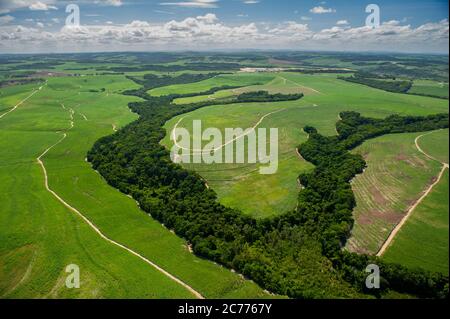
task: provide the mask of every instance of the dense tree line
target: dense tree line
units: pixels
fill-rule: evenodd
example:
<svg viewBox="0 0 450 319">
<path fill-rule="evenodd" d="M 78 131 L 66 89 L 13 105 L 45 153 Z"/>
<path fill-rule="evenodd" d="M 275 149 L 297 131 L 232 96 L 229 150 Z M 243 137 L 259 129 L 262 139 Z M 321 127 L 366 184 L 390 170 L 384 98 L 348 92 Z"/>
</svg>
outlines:
<svg viewBox="0 0 450 319">
<path fill-rule="evenodd" d="M 1 80 L 0 83 L 0 88 L 3 87 L 14 85 L 22 85 L 36 83 L 42 83 L 45 81 L 41 78 L 27 78 L 21 79 L 17 78 L 19 79 L 15 79 Z"/>
<path fill-rule="evenodd" d="M 189 83 L 198 82 L 212 78 L 220 74 L 221 73 L 193 74 L 185 73 L 181 75 L 176 77 L 172 77 L 167 75 L 159 76 L 152 74 L 145 74 L 142 78 L 138 77 L 131 76 L 127 76 L 127 78 L 142 86 L 141 88 L 134 90 L 127 90 L 122 93 L 126 95 L 131 95 L 138 96 L 145 99 L 149 98 L 147 91 L 155 88 L 160 87 L 178 84 L 184 84 Z"/>
<path fill-rule="evenodd" d="M 271 94 L 266 91 L 259 91 L 255 92 L 242 93 L 236 96 L 230 96 L 211 100 L 207 100 L 191 103 L 189 107 L 198 108 L 206 106 L 221 105 L 233 104 L 238 103 L 249 103 L 253 102 L 255 103 L 259 102 L 261 103 L 274 102 L 291 101 L 300 99 L 304 96 L 303 93 L 295 94 Z M 196 94 L 185 94 L 181 95 L 177 94 L 173 94 L 167 97 L 170 99 L 175 99 L 179 98 L 197 96 Z M 200 95 L 214 94 L 206 92 L 216 92 L 224 89 L 224 87 L 217 87 L 205 92 L 201 92 Z"/>
<path fill-rule="evenodd" d="M 352 211 L 356 202 L 349 182 L 357 174 L 362 173 L 366 163 L 360 155 L 352 154 L 348 151 L 366 140 L 389 133 L 413 132 L 419 132 L 449 127 L 449 119 L 448 114 L 440 114 L 420 117 L 392 115 L 384 119 L 375 119 L 362 117 L 358 112 L 343 112 L 339 115 L 341 119 L 337 124 L 338 136 L 326 137 L 321 135 L 312 127 L 305 127 L 305 131 L 310 135 L 308 141 L 299 147 L 301 155 L 316 166 L 313 172 L 300 175 L 299 179 L 304 188 L 300 191 L 297 211 L 277 218 L 281 221 L 288 220 L 289 223 L 308 225 L 308 229 L 313 231 L 322 243 L 323 253 L 332 260 L 335 266 L 343 272 L 346 279 L 364 291 L 364 285 L 365 275 L 363 271 L 368 264 L 373 263 L 380 266 L 383 282 L 383 289 L 392 289 L 421 296 L 440 298 L 448 295 L 448 277 L 441 274 L 427 272 L 422 270 L 410 270 L 395 264 L 386 263 L 375 257 L 353 254 L 341 250 L 350 234 L 353 223 Z M 378 295 L 383 291 L 377 291 Z"/>
<path fill-rule="evenodd" d="M 270 291 L 296 298 L 366 297 L 380 292 L 366 291 L 363 284 L 364 270 L 370 257 L 346 253 L 341 250 L 350 233 L 353 223 L 352 210 L 356 203 L 349 182 L 357 174 L 362 172 L 366 162 L 360 156 L 351 154 L 348 150 L 355 144 L 351 142 L 356 134 L 370 139 L 373 127 L 389 127 L 391 131 L 434 129 L 444 126 L 445 115 L 410 119 L 400 117 L 377 120 L 364 118 L 356 113 L 342 113 L 339 128 L 346 136 L 330 137 L 321 136 L 313 127 L 305 127 L 310 139 L 298 148 L 303 157 L 317 166 L 312 172 L 298 177 L 304 188 L 299 192 L 298 207 L 293 211 L 278 217 L 262 219 L 255 219 L 219 203 L 213 190 L 207 188 L 199 175 L 171 162 L 168 150 L 158 143 L 166 135 L 163 126 L 168 119 L 206 105 L 201 103 L 173 106 L 173 96 L 151 97 L 147 95 L 144 102 L 130 103 L 130 109 L 140 115 L 139 119 L 112 135 L 99 140 L 88 154 L 88 159 L 109 183 L 124 193 L 132 195 L 146 212 L 192 244 L 194 253 L 239 271 Z M 384 287 L 425 297 L 445 297 L 445 285 L 448 281 L 447 277 L 417 270 L 413 271 L 397 265 L 386 264 L 376 260 L 382 267 Z M 150 87 L 180 83 L 178 78 L 156 80 Z"/>
<path fill-rule="evenodd" d="M 430 130 L 444 128 L 448 127 L 448 114 L 445 113 L 421 117 L 419 116 L 407 116 L 391 115 L 384 119 L 374 119 L 362 117 L 358 112 L 342 112 L 341 115 L 342 120 L 337 123 L 336 128 L 339 134 L 338 138 L 347 149 L 353 148 L 359 145 L 367 139 L 391 133 L 428 131 Z"/>
<path fill-rule="evenodd" d="M 236 97 L 237 102 L 271 102 L 288 101 L 301 99 L 304 95 L 303 93 L 293 94 L 283 94 L 279 93 L 275 94 L 271 94 L 266 91 L 256 91 L 250 92 L 240 94 L 237 98 Z"/>
<path fill-rule="evenodd" d="M 227 71 L 234 71 L 238 70 L 243 67 L 238 63 L 187 63 L 184 65 L 162 65 L 160 64 L 144 65 L 137 67 L 129 66 L 110 67 L 105 70 L 117 72 L 143 72 L 147 71 L 164 72 L 177 72 L 189 70 L 194 71 L 202 71 L 204 72 L 220 70 Z"/>
<path fill-rule="evenodd" d="M 379 78 L 367 77 L 357 73 L 353 76 L 347 77 L 338 77 L 339 79 L 351 82 L 365 85 L 390 92 L 397 93 L 407 93 L 412 86 L 413 82 L 404 80 L 380 80 Z"/>
<path fill-rule="evenodd" d="M 343 74 L 354 73 L 354 71 L 353 70 L 341 69 L 325 68 L 311 69 L 306 69 L 302 68 L 300 69 L 296 68 L 294 69 L 288 69 L 284 71 L 286 72 L 290 72 L 306 74 L 321 74 L 319 73 L 328 74 L 326 73 L 335 74 Z"/>
<path fill-rule="evenodd" d="M 350 82 L 361 84 L 391 92 L 398 93 L 404 93 L 422 96 L 434 97 L 435 98 L 448 99 L 448 97 L 431 94 L 421 93 L 411 93 L 410 91 L 413 86 L 413 81 L 407 80 L 398 80 L 396 76 L 391 76 L 391 75 L 371 73 L 363 71 L 359 71 L 353 75 L 355 76 L 347 77 L 338 77 L 339 79 L 344 80 Z"/>
</svg>

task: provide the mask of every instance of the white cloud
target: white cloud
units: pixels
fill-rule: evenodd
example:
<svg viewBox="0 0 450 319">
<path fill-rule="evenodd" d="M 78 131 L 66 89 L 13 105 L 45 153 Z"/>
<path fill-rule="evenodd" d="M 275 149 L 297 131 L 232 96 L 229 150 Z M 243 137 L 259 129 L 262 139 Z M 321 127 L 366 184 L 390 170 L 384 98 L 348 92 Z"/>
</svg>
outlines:
<svg viewBox="0 0 450 319">
<path fill-rule="evenodd" d="M 197 19 L 199 21 L 205 22 L 206 24 L 210 24 L 214 23 L 218 21 L 218 19 L 216 15 L 211 13 L 209 13 L 203 16 L 197 16 L 196 20 Z"/>
<path fill-rule="evenodd" d="M 0 25 L 4 25 L 9 23 L 13 21 L 15 18 L 13 16 L 9 15 L 3 15 L 5 16 L 0 16 Z"/>
<path fill-rule="evenodd" d="M 217 2 L 218 4 L 219 0 L 195 0 L 191 1 L 171 2 L 164 2 L 160 3 L 160 5 L 167 6 L 177 6 L 183 7 L 204 8 L 216 8 L 218 7 Z"/>
<path fill-rule="evenodd" d="M 39 10 L 43 10 L 56 9 L 54 5 L 56 2 L 56 0 L 38 0 L 40 1 L 34 0 L 2 0 L 0 7 L 0 14 L 12 12 L 21 9 Z"/>
<path fill-rule="evenodd" d="M 150 27 L 150 24 L 148 22 L 139 20 L 134 20 L 130 23 L 126 25 L 132 28 L 143 28 Z"/>
<path fill-rule="evenodd" d="M 261 2 L 258 0 L 244 0 L 243 3 L 246 4 L 257 4 Z"/>
<path fill-rule="evenodd" d="M 308 21 L 312 20 L 312 18 L 307 16 L 301 16 L 301 18 L 299 18 L 303 21 Z"/>
<path fill-rule="evenodd" d="M 94 3 L 106 6 L 114 6 L 118 7 L 123 5 L 123 4 L 122 0 L 95 0 Z"/>
<path fill-rule="evenodd" d="M 44 2 L 38 1 L 33 3 L 32 3 L 27 7 L 31 10 L 36 11 L 47 11 L 51 9 L 53 10 L 57 10 L 57 7 Z"/>
<path fill-rule="evenodd" d="M 346 20 L 338 20 L 336 23 L 336 25 L 347 25 L 350 23 Z"/>
<path fill-rule="evenodd" d="M 288 21 L 276 24 L 262 23 L 243 23 L 236 25 L 228 25 L 219 20 L 215 14 L 211 13 L 181 20 L 171 20 L 165 23 L 153 23 L 136 19 L 127 24 L 84 25 L 77 27 L 63 27 L 59 30 L 48 32 L 38 27 L 28 28 L 21 26 L 5 25 L 0 27 L 0 41 L 2 45 L 2 52 L 21 52 L 37 50 L 57 52 L 62 51 L 77 51 L 81 49 L 88 51 L 151 50 L 190 50 L 262 48 L 266 49 L 357 50 L 375 50 L 447 52 L 449 24 L 447 19 L 438 22 L 425 24 L 416 28 L 409 25 L 403 25 L 397 21 L 389 21 L 374 29 L 365 26 L 357 27 L 342 24 L 318 31 L 311 30 L 308 24 Z"/>
<path fill-rule="evenodd" d="M 326 8 L 321 6 L 317 6 L 311 9 L 310 10 L 311 13 L 316 14 L 334 13 L 336 12 L 336 10 L 331 8 Z"/>
<path fill-rule="evenodd" d="M 44 24 L 41 22 L 37 22 L 36 25 L 37 27 L 42 28 L 44 27 Z"/>
</svg>

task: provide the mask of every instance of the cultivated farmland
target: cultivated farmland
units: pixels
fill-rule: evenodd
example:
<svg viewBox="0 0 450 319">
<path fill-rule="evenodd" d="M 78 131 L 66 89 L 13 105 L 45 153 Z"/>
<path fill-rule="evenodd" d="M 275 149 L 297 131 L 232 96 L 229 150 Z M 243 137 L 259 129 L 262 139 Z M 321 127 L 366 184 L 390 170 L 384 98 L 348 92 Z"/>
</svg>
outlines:
<svg viewBox="0 0 450 319">
<path fill-rule="evenodd" d="M 414 211 L 408 220 L 393 241 L 383 256 L 386 260 L 403 264 L 413 267 L 421 267 L 433 271 L 438 271 L 447 274 L 449 265 L 448 260 L 449 249 L 448 242 L 449 223 L 448 196 L 449 190 L 448 167 L 443 174 L 441 179 L 432 191 Z M 448 130 L 442 130 L 423 135 L 418 141 L 420 148 L 429 155 L 444 163 L 448 163 Z"/>
<path fill-rule="evenodd" d="M 242 165 L 232 164 L 222 165 L 218 168 L 213 165 L 191 164 L 185 166 L 200 173 L 217 193 L 222 203 L 240 209 L 249 214 L 262 217 L 280 214 L 296 206 L 296 192 L 300 189 L 295 177 L 312 167 L 297 156 L 295 149 L 307 137 L 301 130 L 306 125 L 313 125 L 324 135 L 335 135 L 335 126 L 339 112 L 346 110 L 358 111 L 367 116 L 383 117 L 393 113 L 423 115 L 446 111 L 446 101 L 427 97 L 391 93 L 336 79 L 336 75 L 331 74 L 321 75 L 305 75 L 290 73 L 283 73 L 278 76 L 287 80 L 274 82 L 274 88 L 267 83 L 264 88 L 277 91 L 296 86 L 298 90 L 307 92 L 306 96 L 298 101 L 243 105 L 235 104 L 222 106 L 218 105 L 203 108 L 190 113 L 181 115 L 167 122 L 165 126 L 167 134 L 162 143 L 170 149 L 172 145 L 170 138 L 173 127 L 179 122 L 178 127 L 184 127 L 191 131 L 193 119 L 201 119 L 205 127 L 216 127 L 222 130 L 226 127 L 235 127 L 250 128 L 263 115 L 277 110 L 281 111 L 266 118 L 259 127 L 278 127 L 280 131 L 280 164 L 278 172 L 271 176 L 259 175 L 256 165 Z"/>
<path fill-rule="evenodd" d="M 127 103 L 135 99 L 118 94 L 122 90 L 132 88 L 134 84 L 122 76 L 102 77 L 87 76 L 76 78 L 51 78 L 43 89 L 15 110 L 0 120 L 2 138 L 1 169 L 2 188 L 0 263 L 0 294 L 4 297 L 84 297 L 195 298 L 191 292 L 130 253 L 105 241 L 79 217 L 61 203 L 45 189 L 43 172 L 36 159 L 47 148 L 54 145 L 42 158 L 48 175 L 49 187 L 69 204 L 79 210 L 108 237 L 138 252 L 167 271 L 190 285 L 206 297 L 261 297 L 265 295 L 256 285 L 221 267 L 193 256 L 184 242 L 141 211 L 133 200 L 111 188 L 85 161 L 86 152 L 99 137 L 108 135 L 137 117 L 127 109 Z M 65 267 L 69 264 L 78 264 L 81 270 L 82 290 L 69 290 L 65 288 Z M 2 89 L 8 97 L 3 105 L 8 110 L 29 94 L 32 86 L 27 86 Z"/>
<path fill-rule="evenodd" d="M 428 70 L 433 80 L 422 78 L 411 80 L 416 90 L 430 86 L 434 89 L 413 94 L 393 93 L 345 80 L 357 65 L 338 55 L 280 55 L 261 53 L 256 55 L 230 56 L 113 53 L 41 57 L 43 62 L 34 62 L 30 57 L 14 58 L 14 63 L 1 66 L 0 109 L 0 188 L 0 298 L 269 298 L 286 296 L 300 298 L 441 297 L 448 277 L 414 270 L 420 268 L 446 274 L 448 254 L 448 172 L 441 169 L 448 161 L 448 129 L 436 130 L 448 126 L 448 100 L 431 96 L 444 93 L 440 67 Z M 261 163 L 210 164 L 206 163 L 174 165 L 169 158 L 174 128 L 183 128 L 192 133 L 194 120 L 201 120 L 203 129 L 216 127 L 224 138 L 226 128 L 278 129 L 278 171 L 270 175 L 260 174 Z M 380 262 L 389 287 L 380 294 L 362 290 L 365 264 Z M 66 287 L 66 265 L 79 265 L 81 273 L 81 289 L 72 291 Z M 399 72 L 412 73 L 410 67 L 385 76 L 381 67 L 371 65 L 371 78 L 390 82 Z M 396 227 L 401 226 L 380 260 L 375 255 Z M 308 68 L 295 69 L 289 58 L 307 60 Z M 443 177 L 421 202 L 417 201 L 435 182 L 440 170 Z M 416 207 L 408 220 L 402 218 L 415 203 Z M 260 69 L 254 72 L 238 71 L 252 66 Z M 221 142 L 220 149 L 232 142 L 232 138 Z M 406 281 L 413 284 L 404 290 L 402 284 Z M 280 64 L 286 69 L 269 69 Z"/>
</svg>

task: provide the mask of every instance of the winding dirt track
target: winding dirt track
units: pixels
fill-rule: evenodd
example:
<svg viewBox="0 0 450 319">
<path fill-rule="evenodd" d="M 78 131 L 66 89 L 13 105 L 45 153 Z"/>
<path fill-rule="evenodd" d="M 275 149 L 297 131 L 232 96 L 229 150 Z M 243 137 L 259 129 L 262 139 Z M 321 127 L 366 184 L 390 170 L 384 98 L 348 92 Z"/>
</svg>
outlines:
<svg viewBox="0 0 450 319">
<path fill-rule="evenodd" d="M 231 140 L 211 150 L 209 150 L 206 152 L 216 151 L 221 149 L 227 145 L 249 134 L 257 128 L 262 122 L 265 118 L 271 115 L 285 110 L 286 109 L 282 109 L 268 113 L 261 117 L 257 123 L 251 128 L 244 131 L 241 135 L 237 136 Z M 179 120 L 175 125 L 172 130 L 171 139 L 178 148 L 181 149 L 185 150 L 192 151 L 191 155 L 193 154 L 197 154 L 202 153 L 205 151 L 201 149 L 194 149 L 186 148 L 178 144 L 177 140 L 176 139 L 176 130 L 179 123 L 185 118 L 183 117 L 179 119 Z"/>
<path fill-rule="evenodd" d="M 162 273 L 169 278 L 184 287 L 196 297 L 200 299 L 205 299 L 202 295 L 190 286 L 179 279 L 140 254 L 129 248 L 111 239 L 102 233 L 99 228 L 79 211 L 75 208 L 69 204 L 54 191 L 49 187 L 48 182 L 48 176 L 47 171 L 42 159 L 52 148 L 59 144 L 67 137 L 67 133 L 63 133 L 63 136 L 56 143 L 45 149 L 43 153 L 37 157 L 37 162 L 41 167 L 44 174 L 44 184 L 47 191 L 51 193 L 54 197 L 66 207 L 70 210 L 75 213 L 87 223 L 102 239 L 123 249 L 139 258 Z M 69 130 L 74 127 L 73 117 L 74 111 L 70 108 L 70 125 Z M 61 103 L 62 108 L 66 110 L 66 107 Z"/>
<path fill-rule="evenodd" d="M 433 131 L 428 133 L 420 135 L 415 139 L 415 145 L 418 150 L 427 157 L 442 164 L 442 168 L 435 182 L 430 185 L 425 191 L 422 195 L 409 209 L 407 213 L 397 225 L 391 232 L 389 236 L 380 249 L 376 255 L 379 257 L 383 255 L 401 228 L 406 222 L 416 208 L 426 197 L 440 181 L 445 171 L 445 170 L 449 168 L 449 164 L 447 163 L 441 162 L 432 156 L 423 151 L 420 147 L 418 143 L 419 139 L 427 135 L 428 135 L 433 133 L 437 131 Z"/>
<path fill-rule="evenodd" d="M 7 115 L 8 114 L 14 111 L 21 105 L 35 94 L 41 90 L 47 84 L 44 84 L 37 89 L 33 90 L 33 92 L 29 95 L 14 106 L 13 108 L 6 112 L 0 115 L 0 119 Z"/>
</svg>

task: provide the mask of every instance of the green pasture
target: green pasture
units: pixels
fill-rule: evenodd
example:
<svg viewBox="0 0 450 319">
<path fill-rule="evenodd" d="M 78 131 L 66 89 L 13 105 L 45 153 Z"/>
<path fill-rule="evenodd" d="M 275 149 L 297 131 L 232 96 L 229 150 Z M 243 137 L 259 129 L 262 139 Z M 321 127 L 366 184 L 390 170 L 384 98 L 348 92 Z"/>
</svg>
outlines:
<svg viewBox="0 0 450 319">
<path fill-rule="evenodd" d="M 449 175 L 447 169 L 440 182 L 436 185 L 434 189 L 415 210 L 411 216 L 398 233 L 391 244 L 388 248 L 383 257 L 387 261 L 399 263 L 414 268 L 420 267 L 427 270 L 440 272 L 448 275 L 449 267 L 449 245 L 448 241 L 449 231 Z"/>
<path fill-rule="evenodd" d="M 269 296 L 253 283 L 212 262 L 195 257 L 189 250 L 185 242 L 140 210 L 135 201 L 109 186 L 85 161 L 86 153 L 97 139 L 113 133 L 113 127 L 119 128 L 137 118 L 128 108 L 126 104 L 135 99 L 114 93 L 135 87 L 134 83 L 121 76 L 75 77 L 50 78 L 46 87 L 18 108 L 0 120 L 0 144 L 3 151 L 0 155 L 0 246 L 0 297 L 8 298 L 194 298 L 190 292 L 132 254 L 105 241 L 80 218 L 62 204 L 45 189 L 43 172 L 36 159 L 43 151 L 60 140 L 65 132 L 67 137 L 49 151 L 43 158 L 48 174 L 50 188 L 68 203 L 79 210 L 108 237 L 136 251 L 188 284 L 208 298 L 256 298 Z M 80 266 L 81 289 L 69 289 L 65 287 L 65 267 L 69 264 L 76 264 Z M 9 106 L 30 92 L 31 86 L 21 86 L 22 90 L 15 86 L 16 95 L 10 93 Z M 73 110 L 73 128 L 69 127 Z M 103 88 L 105 92 L 89 92 Z M 7 88 L 2 93 L 13 89 Z"/>
<path fill-rule="evenodd" d="M 449 177 L 447 168 L 441 180 L 432 191 L 419 205 L 414 211 L 392 242 L 385 253 L 384 258 L 389 261 L 397 262 L 412 267 L 419 267 L 433 271 L 438 271 L 448 275 L 449 263 L 449 246 L 448 242 L 449 230 Z M 449 150 L 448 145 L 449 133 L 448 129 L 433 132 L 433 133 L 425 135 L 418 140 L 419 146 L 427 153 L 440 161 L 448 163 L 448 156 Z"/>
<path fill-rule="evenodd" d="M 209 79 L 198 82 L 185 84 L 173 85 L 153 89 L 147 92 L 153 96 L 162 96 L 172 94 L 187 94 L 204 92 L 216 87 L 220 87 L 225 85 L 232 86 L 246 86 L 258 84 L 264 84 L 272 80 L 276 76 L 269 74 L 238 73 L 230 74 L 219 75 Z"/>
<path fill-rule="evenodd" d="M 257 164 L 184 164 L 187 168 L 197 170 L 217 193 L 221 202 L 232 207 L 240 209 L 245 213 L 260 217 L 281 214 L 295 207 L 298 191 L 297 176 L 312 166 L 297 156 L 295 148 L 307 138 L 302 130 L 305 125 L 315 126 L 323 135 L 336 135 L 335 126 L 340 111 L 357 111 L 366 116 L 382 118 L 395 113 L 403 115 L 424 115 L 448 111 L 448 104 L 445 100 L 426 97 L 392 93 L 337 79 L 335 74 L 324 74 L 308 75 L 285 72 L 276 75 L 287 80 L 276 81 L 273 90 L 281 90 L 283 85 L 290 88 L 295 85 L 306 93 L 305 97 L 298 101 L 270 103 L 254 103 L 210 106 L 173 118 L 165 124 L 167 134 L 162 143 L 170 149 L 173 144 L 170 140 L 170 134 L 175 124 L 182 119 L 178 127 L 184 127 L 191 130 L 193 120 L 202 120 L 203 126 L 219 128 L 223 132 L 224 128 L 248 128 L 253 126 L 262 116 L 275 110 L 283 110 L 266 118 L 259 127 L 279 128 L 279 169 L 275 175 L 260 175 Z M 266 84 L 266 88 L 273 89 Z"/>
<path fill-rule="evenodd" d="M 424 156 L 415 146 L 415 138 L 424 133 L 403 133 L 383 136 L 367 141 L 353 151 L 362 155 L 367 163 L 367 167 L 363 174 L 357 176 L 351 183 L 355 194 L 357 205 L 354 211 L 355 224 L 352 231 L 352 235 L 347 243 L 347 249 L 361 253 L 376 254 L 393 229 L 405 215 L 410 207 L 421 195 L 439 172 L 440 164 Z"/>
</svg>

